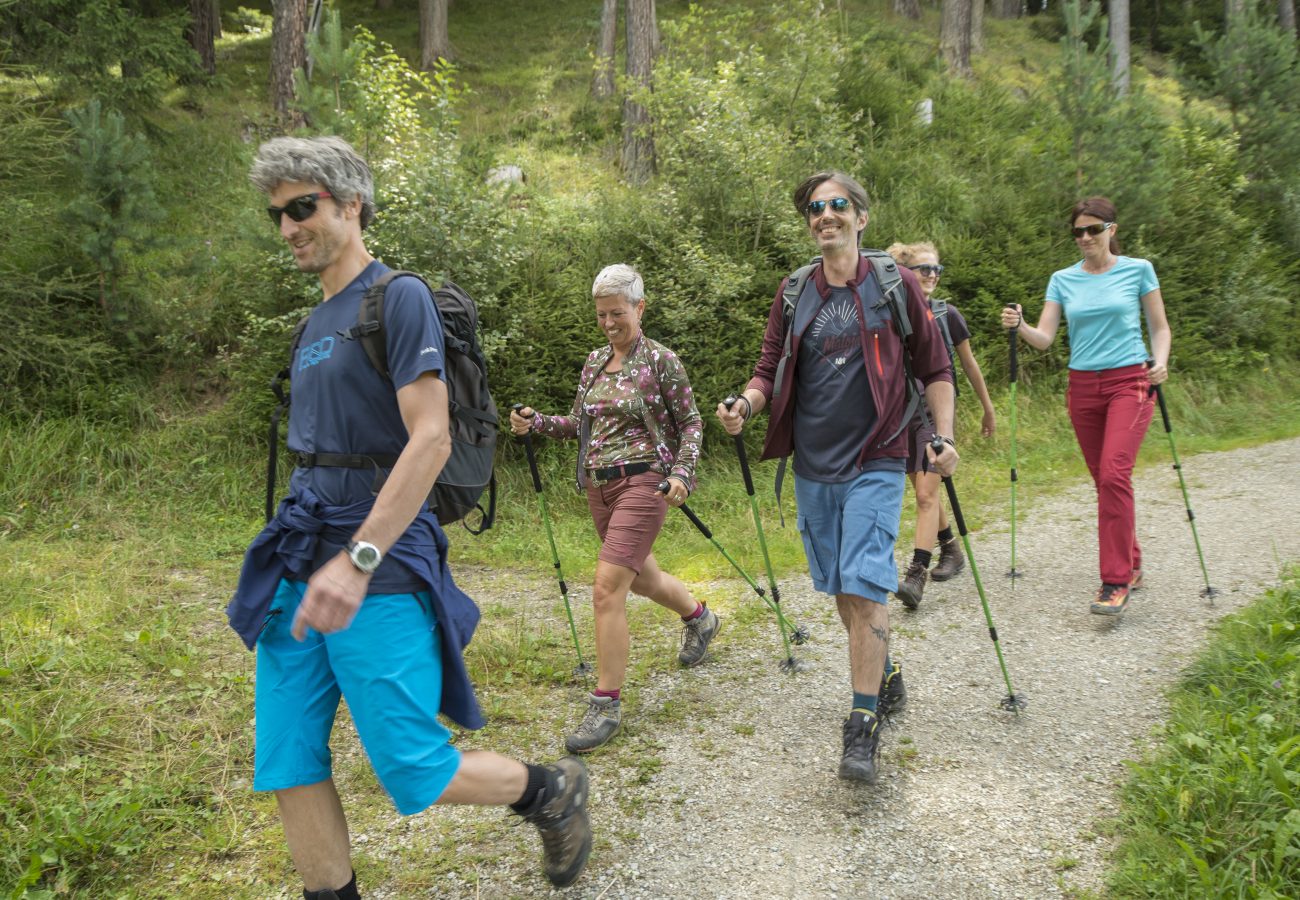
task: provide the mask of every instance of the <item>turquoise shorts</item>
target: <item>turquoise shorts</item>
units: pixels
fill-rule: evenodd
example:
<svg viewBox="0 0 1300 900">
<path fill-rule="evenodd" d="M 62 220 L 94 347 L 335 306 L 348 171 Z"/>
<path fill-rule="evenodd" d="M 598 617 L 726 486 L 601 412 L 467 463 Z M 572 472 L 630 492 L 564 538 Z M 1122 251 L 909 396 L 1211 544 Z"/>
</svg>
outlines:
<svg viewBox="0 0 1300 900">
<path fill-rule="evenodd" d="M 310 630 L 302 643 L 290 634 L 294 616 L 307 587 L 305 582 L 281 580 L 267 625 L 257 643 L 256 698 L 255 790 L 270 791 L 318 783 L 331 777 L 329 739 L 341 695 L 346 698 L 360 740 L 379 780 L 401 815 L 411 815 L 426 809 L 439 798 L 458 770 L 461 753 L 449 743 L 451 734 L 437 719 L 442 689 L 442 669 L 437 625 L 429 593 L 368 594 L 349 628 L 326 636 Z"/>
<path fill-rule="evenodd" d="M 894 552 L 900 521 L 905 474 L 895 470 L 867 470 L 849 482 L 823 483 L 796 476 L 795 485 L 798 510 L 798 527 L 803 539 L 811 577 L 816 589 L 827 594 L 852 594 L 883 604 L 899 584 Z"/>
</svg>

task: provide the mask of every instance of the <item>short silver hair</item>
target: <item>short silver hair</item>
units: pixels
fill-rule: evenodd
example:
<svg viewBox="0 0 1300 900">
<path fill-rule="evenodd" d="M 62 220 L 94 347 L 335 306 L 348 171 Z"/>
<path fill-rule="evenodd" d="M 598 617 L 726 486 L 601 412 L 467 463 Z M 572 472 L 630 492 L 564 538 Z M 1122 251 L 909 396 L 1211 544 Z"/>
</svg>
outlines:
<svg viewBox="0 0 1300 900">
<path fill-rule="evenodd" d="M 620 263 L 608 266 L 601 270 L 593 282 L 592 291 L 593 298 L 617 295 L 623 296 L 629 304 L 635 304 L 644 298 L 644 283 L 641 275 L 630 265 Z"/>
<path fill-rule="evenodd" d="M 375 218 L 373 177 L 368 165 L 347 142 L 337 136 L 308 137 L 279 137 L 263 143 L 258 150 L 249 172 L 250 181 L 262 192 L 270 194 L 283 182 L 300 182 L 320 184 L 338 201 L 346 204 L 359 197 L 361 201 L 360 225 L 364 230 Z"/>
</svg>

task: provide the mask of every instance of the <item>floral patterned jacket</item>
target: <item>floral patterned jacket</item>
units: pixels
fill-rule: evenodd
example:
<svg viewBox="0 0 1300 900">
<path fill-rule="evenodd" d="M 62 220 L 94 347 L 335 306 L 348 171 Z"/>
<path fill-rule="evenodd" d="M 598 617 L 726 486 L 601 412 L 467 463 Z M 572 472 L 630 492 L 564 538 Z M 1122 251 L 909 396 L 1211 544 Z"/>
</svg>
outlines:
<svg viewBox="0 0 1300 900">
<path fill-rule="evenodd" d="M 695 490 L 695 473 L 703 438 L 703 426 L 684 367 L 674 352 L 641 333 L 626 357 L 623 371 L 633 380 L 634 392 L 624 401 L 635 405 L 629 412 L 639 413 L 647 428 L 652 446 L 644 448 L 659 460 L 658 471 L 681 478 L 690 492 Z M 534 415 L 531 421 L 533 430 L 556 439 L 587 439 L 590 433 L 590 419 L 583 412 L 585 398 L 613 355 L 613 346 L 607 345 L 590 353 L 581 372 L 575 400 L 570 414 L 554 416 Z M 577 484 L 579 491 L 587 486 L 588 478 L 583 463 L 586 447 L 578 451 Z"/>
</svg>

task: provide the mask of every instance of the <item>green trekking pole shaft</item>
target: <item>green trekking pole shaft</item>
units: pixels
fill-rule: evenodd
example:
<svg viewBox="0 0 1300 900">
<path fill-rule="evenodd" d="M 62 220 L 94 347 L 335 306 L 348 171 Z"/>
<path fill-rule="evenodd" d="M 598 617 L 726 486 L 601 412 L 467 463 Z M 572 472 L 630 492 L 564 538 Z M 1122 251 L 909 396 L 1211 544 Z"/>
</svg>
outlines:
<svg viewBox="0 0 1300 900">
<path fill-rule="evenodd" d="M 782 626 L 781 630 L 786 656 L 785 665 L 792 665 L 794 659 L 789 643 L 780 608 L 769 599 L 762 588 L 756 582 L 717 541 L 711 530 L 687 504 L 683 503 L 679 508 L 682 512 L 695 527 L 732 566 L 742 578 L 777 616 Z M 667 479 L 659 483 L 657 489 L 662 493 L 667 494 L 669 487 Z"/>
<path fill-rule="evenodd" d="M 1009 450 L 1010 482 L 1010 571 L 1006 574 L 1013 579 L 1021 576 L 1016 567 L 1016 502 L 1018 477 L 1017 464 L 1017 401 L 1018 359 L 1017 328 L 1012 328 L 1008 330 L 1009 348 L 1010 396 L 1010 445 Z"/>
<path fill-rule="evenodd" d="M 968 536 L 968 532 L 953 480 L 950 476 L 943 476 L 942 479 L 953 515 L 968 559 L 971 566 L 971 571 L 981 603 L 986 623 L 1008 691 L 1008 696 L 1001 701 L 1003 708 L 1016 712 L 1026 704 L 1023 695 L 1018 696 L 1012 687 L 997 633 Z M 929 444 L 936 454 L 943 450 L 943 439 L 937 436 Z"/>
<path fill-rule="evenodd" d="M 583 658 L 568 595 L 568 587 L 563 575 L 557 547 L 553 536 L 548 509 L 537 463 L 531 432 L 522 435 L 535 493 L 539 503 L 543 523 L 571 634 L 578 661 L 577 672 L 583 674 L 589 672 L 590 668 Z M 523 409 L 523 404 L 514 404 L 512 409 L 517 412 Z"/>
<path fill-rule="evenodd" d="M 747 453 L 742 433 L 734 435 L 734 443 L 740 465 L 758 541 L 764 564 L 773 607 L 776 612 L 787 652 L 789 651 L 788 635 L 789 627 L 780 609 L 780 592 L 773 570 L 758 507 L 752 476 L 747 457 Z M 738 399 L 732 396 L 724 399 L 724 404 L 729 411 Z"/>
<path fill-rule="evenodd" d="M 1210 583 L 1195 521 L 1195 515 L 1191 505 L 1181 465 L 1176 448 L 1169 415 L 1164 395 L 1160 385 L 1152 385 L 1151 389 L 1157 399 L 1165 432 L 1167 436 L 1173 460 L 1172 468 L 1176 471 L 1185 505 L 1187 517 L 1192 533 L 1205 586 L 1200 595 L 1211 599 L 1219 593 Z M 1146 361 L 1147 368 L 1151 368 L 1155 361 L 1149 357 Z"/>
</svg>

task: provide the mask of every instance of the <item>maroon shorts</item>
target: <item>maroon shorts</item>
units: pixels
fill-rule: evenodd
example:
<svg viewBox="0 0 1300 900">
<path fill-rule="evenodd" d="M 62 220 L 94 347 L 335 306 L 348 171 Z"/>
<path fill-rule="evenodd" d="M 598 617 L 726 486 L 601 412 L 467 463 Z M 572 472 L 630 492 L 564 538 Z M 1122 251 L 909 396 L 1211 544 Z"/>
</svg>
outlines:
<svg viewBox="0 0 1300 900">
<path fill-rule="evenodd" d="M 909 454 L 907 468 L 907 474 L 923 473 L 922 462 L 926 454 L 926 449 L 936 433 L 933 428 L 922 425 L 919 416 L 911 424 L 909 431 Z"/>
<path fill-rule="evenodd" d="M 667 505 L 665 497 L 656 488 L 665 476 L 653 471 L 608 482 L 601 486 L 589 485 L 587 489 L 588 504 L 602 545 L 597 559 L 628 568 L 639 574 L 666 517 Z"/>
</svg>

